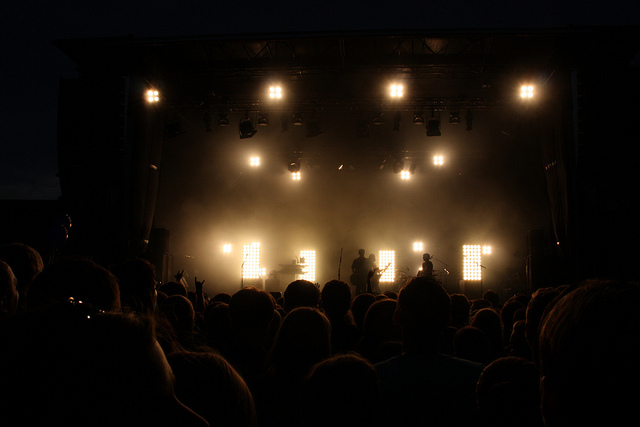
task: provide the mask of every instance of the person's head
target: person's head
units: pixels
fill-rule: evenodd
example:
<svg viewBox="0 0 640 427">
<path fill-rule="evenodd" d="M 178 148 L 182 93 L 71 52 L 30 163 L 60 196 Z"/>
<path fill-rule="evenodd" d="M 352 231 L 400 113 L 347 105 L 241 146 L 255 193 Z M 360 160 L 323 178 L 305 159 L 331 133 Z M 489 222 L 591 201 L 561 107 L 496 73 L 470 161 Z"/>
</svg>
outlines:
<svg viewBox="0 0 640 427">
<path fill-rule="evenodd" d="M 327 316 L 331 319 L 343 320 L 345 315 L 349 312 L 351 303 L 351 290 L 349 285 L 343 281 L 335 280 L 331 280 L 324 285 L 321 294 L 321 303 L 323 310 Z"/>
<path fill-rule="evenodd" d="M 146 314 L 150 314 L 154 312 L 156 304 L 156 285 L 155 266 L 145 259 L 138 258 L 134 258 L 110 267 L 110 271 L 117 277 L 120 291 L 120 297 L 121 305 L 125 310 L 138 312 Z"/>
<path fill-rule="evenodd" d="M 538 345 L 539 327 L 546 308 L 552 301 L 560 295 L 560 290 L 557 288 L 547 287 L 545 288 L 540 288 L 534 292 L 531 299 L 528 304 L 526 311 L 525 332 L 526 339 L 531 349 L 533 361 L 537 366 L 538 362 Z"/>
<path fill-rule="evenodd" d="M 237 341 L 259 345 L 264 345 L 267 339 L 270 326 L 274 316 L 275 304 L 272 296 L 268 292 L 249 286 L 238 291 L 231 296 L 229 303 L 229 315 L 230 323 L 234 338 Z"/>
<path fill-rule="evenodd" d="M 63 258 L 48 266 L 35 278 L 30 288 L 28 303 L 28 307 L 33 308 L 60 302 L 65 302 L 71 298 L 78 302 L 90 303 L 102 311 L 120 311 L 120 294 L 117 279 L 113 274 L 103 267 L 88 259 Z"/>
<path fill-rule="evenodd" d="M 495 309 L 499 309 L 500 303 L 500 299 L 498 293 L 493 290 L 489 289 L 490 290 L 487 290 L 483 293 L 482 298 L 483 299 L 490 302 L 492 307 Z"/>
<path fill-rule="evenodd" d="M 320 301 L 320 292 L 317 286 L 313 283 L 307 280 L 295 280 L 288 285 L 284 292 L 283 298 L 284 300 L 284 309 L 287 313 L 298 307 L 306 307 L 317 308 Z"/>
<path fill-rule="evenodd" d="M 429 261 L 431 257 L 429 253 L 424 253 L 422 257 L 425 262 Z"/>
<path fill-rule="evenodd" d="M 159 307 L 159 313 L 168 320 L 177 333 L 188 333 L 193 332 L 195 321 L 195 311 L 191 302 L 186 297 L 179 295 L 173 295 L 166 298 Z"/>
<path fill-rule="evenodd" d="M 331 326 L 328 318 L 317 309 L 306 307 L 298 307 L 286 315 L 282 322 L 274 343 L 270 357 L 274 372 L 295 377 L 302 378 L 314 364 L 330 356 L 331 350 Z"/>
<path fill-rule="evenodd" d="M 624 425 L 636 416 L 637 393 L 633 392 L 640 381 L 640 348 L 637 344 L 639 321 L 637 313 L 640 300 L 640 285 L 634 282 L 591 280 L 565 290 L 564 294 L 552 304 L 540 327 L 539 349 L 543 415 L 548 426 L 580 425 Z"/>
<path fill-rule="evenodd" d="M 150 317 L 137 317 L 131 314 L 107 313 L 98 310 L 88 304 L 75 302 L 54 304 L 14 316 L 2 325 L 0 332 L 0 364 L 12 367 L 3 373 L 3 389 L 8 391 L 0 401 L 2 416 L 15 415 L 21 425 L 57 425 L 78 426 L 90 424 L 100 426 L 125 425 L 207 425 L 204 421 L 175 398 L 173 387 L 173 374 L 155 337 L 153 323 Z"/>
<path fill-rule="evenodd" d="M 376 409 L 379 389 L 377 374 L 372 364 L 357 354 L 345 354 L 334 356 L 315 365 L 306 379 L 303 388 L 303 416 L 306 426 L 313 427 L 350 427 L 358 425 L 366 426 L 375 424 Z"/>
<path fill-rule="evenodd" d="M 364 257 L 365 253 L 365 249 L 360 249 L 359 248 L 358 253 L 360 257 Z"/>
<path fill-rule="evenodd" d="M 466 295 L 459 293 L 455 293 L 450 296 L 451 300 L 451 308 L 452 326 L 453 326 L 459 329 L 468 325 L 469 321 L 471 304 L 469 300 Z"/>
<path fill-rule="evenodd" d="M 5 262 L 0 260 L 0 318 L 14 313 L 18 307 L 19 295 L 16 288 L 17 280 L 10 266 Z"/>
<path fill-rule="evenodd" d="M 457 331 L 454 337 L 453 344 L 453 356 L 487 365 L 490 360 L 489 345 L 488 340 L 483 331 L 475 327 L 469 326 L 465 326 Z"/>
<path fill-rule="evenodd" d="M 363 329 L 364 319 L 368 309 L 372 304 L 376 302 L 376 298 L 373 294 L 369 293 L 363 293 L 358 295 L 352 300 L 351 305 L 351 312 L 353 316 L 354 321 L 357 327 L 362 330 Z"/>
<path fill-rule="evenodd" d="M 539 376 L 538 371 L 534 364 L 526 359 L 515 357 L 504 357 L 494 361 L 484 369 L 479 379 L 476 390 L 477 400 L 477 418 L 479 427 L 542 427 L 542 420 L 540 406 Z"/>
<path fill-rule="evenodd" d="M 375 263 L 376 258 L 375 254 L 370 254 L 368 257 L 369 261 L 373 263 Z"/>
<path fill-rule="evenodd" d="M 394 318 L 402 329 L 404 350 L 428 350 L 433 351 L 437 350 L 441 331 L 450 324 L 450 298 L 442 286 L 435 280 L 424 277 L 416 277 L 403 286 L 398 295 L 397 308 Z"/>
<path fill-rule="evenodd" d="M 365 337 L 378 343 L 393 341 L 402 341 L 402 335 L 399 327 L 394 321 L 394 316 L 397 306 L 397 301 L 387 298 L 375 302 L 369 308 L 365 316 L 364 325 L 364 331 Z"/>
<path fill-rule="evenodd" d="M 176 295 L 180 295 L 186 297 L 187 297 L 188 293 L 187 289 L 181 282 L 175 281 L 170 281 L 161 285 L 157 290 L 168 296 Z"/>
<path fill-rule="evenodd" d="M 212 352 L 175 352 L 166 356 L 175 376 L 175 392 L 178 399 L 208 421 L 211 426 L 247 427 L 256 425 L 256 416 L 253 398 L 244 380 L 222 356 Z"/>
</svg>

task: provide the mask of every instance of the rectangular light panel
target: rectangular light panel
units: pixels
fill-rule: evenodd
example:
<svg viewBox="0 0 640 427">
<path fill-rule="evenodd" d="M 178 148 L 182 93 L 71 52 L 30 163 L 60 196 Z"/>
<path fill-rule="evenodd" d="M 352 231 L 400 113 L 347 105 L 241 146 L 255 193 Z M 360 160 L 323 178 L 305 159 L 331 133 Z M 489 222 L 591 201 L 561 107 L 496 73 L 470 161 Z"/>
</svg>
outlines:
<svg viewBox="0 0 640 427">
<path fill-rule="evenodd" d="M 304 250 L 300 252 L 300 263 L 302 264 L 304 273 L 301 275 L 300 279 L 307 280 L 315 283 L 316 277 L 316 250 Z"/>
<path fill-rule="evenodd" d="M 463 280 L 482 280 L 481 263 L 481 245 L 463 245 Z"/>
<path fill-rule="evenodd" d="M 395 280 L 395 250 L 380 250 L 378 257 L 378 266 L 380 271 L 385 270 L 380 279 L 380 283 L 393 283 Z"/>
<path fill-rule="evenodd" d="M 260 267 L 260 242 L 254 242 L 243 246 L 243 256 L 242 277 L 245 279 L 255 279 L 259 278 L 263 271 Z"/>
</svg>

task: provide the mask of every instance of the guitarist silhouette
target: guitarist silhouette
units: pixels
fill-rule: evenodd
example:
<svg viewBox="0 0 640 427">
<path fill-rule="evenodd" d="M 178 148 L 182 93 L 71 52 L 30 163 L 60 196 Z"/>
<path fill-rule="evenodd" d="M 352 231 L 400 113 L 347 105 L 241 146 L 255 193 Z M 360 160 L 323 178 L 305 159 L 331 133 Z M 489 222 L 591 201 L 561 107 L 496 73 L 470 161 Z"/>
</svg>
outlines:
<svg viewBox="0 0 640 427">
<path fill-rule="evenodd" d="M 368 274 L 367 281 L 367 292 L 374 294 L 380 294 L 381 292 L 379 287 L 380 279 L 381 277 L 391 264 L 391 262 L 388 263 L 386 267 L 382 270 L 379 269 L 375 263 L 375 255 L 372 254 L 368 257 L 372 265 L 372 268 Z"/>
</svg>

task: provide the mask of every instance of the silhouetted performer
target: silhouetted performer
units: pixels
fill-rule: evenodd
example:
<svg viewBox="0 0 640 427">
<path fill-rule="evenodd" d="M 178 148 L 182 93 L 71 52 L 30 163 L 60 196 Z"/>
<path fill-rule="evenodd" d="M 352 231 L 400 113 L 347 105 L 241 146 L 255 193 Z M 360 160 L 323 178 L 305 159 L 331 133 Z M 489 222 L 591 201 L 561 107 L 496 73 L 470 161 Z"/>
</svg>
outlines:
<svg viewBox="0 0 640 427">
<path fill-rule="evenodd" d="M 433 278 L 433 264 L 430 260 L 431 257 L 429 253 L 424 253 L 423 256 L 422 270 L 418 272 L 417 276 L 422 277 Z"/>
<path fill-rule="evenodd" d="M 364 249 L 358 249 L 359 257 L 354 260 L 351 267 L 352 271 L 351 280 L 352 285 L 354 285 L 356 289 L 355 292 L 356 295 L 367 292 L 367 280 L 369 272 L 371 269 L 371 265 L 368 259 L 364 257 L 365 251 Z"/>
</svg>

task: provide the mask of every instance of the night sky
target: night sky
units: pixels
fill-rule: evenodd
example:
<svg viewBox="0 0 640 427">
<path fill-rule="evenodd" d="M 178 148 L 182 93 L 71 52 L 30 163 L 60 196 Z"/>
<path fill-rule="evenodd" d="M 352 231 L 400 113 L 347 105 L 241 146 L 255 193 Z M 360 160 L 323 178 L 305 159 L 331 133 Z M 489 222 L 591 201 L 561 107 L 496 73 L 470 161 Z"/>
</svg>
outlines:
<svg viewBox="0 0 640 427">
<path fill-rule="evenodd" d="M 75 77 L 75 65 L 51 44 L 53 40 L 71 38 L 116 37 L 132 35 L 136 38 L 261 33 L 411 29 L 561 28 L 574 25 L 640 25 L 640 3 L 634 0 L 592 1 L 554 1 L 484 2 L 465 0 L 453 2 L 398 1 L 394 2 L 368 1 L 334 1 L 316 2 L 282 1 L 256 2 L 184 1 L 168 3 L 134 1 L 118 6 L 118 2 L 96 1 L 28 1 L 2 2 L 0 9 L 0 43 L 1 71 L 0 88 L 2 111 L 0 115 L 0 199 L 56 199 L 61 194 L 57 177 L 56 132 L 58 81 L 60 77 Z"/>
</svg>

